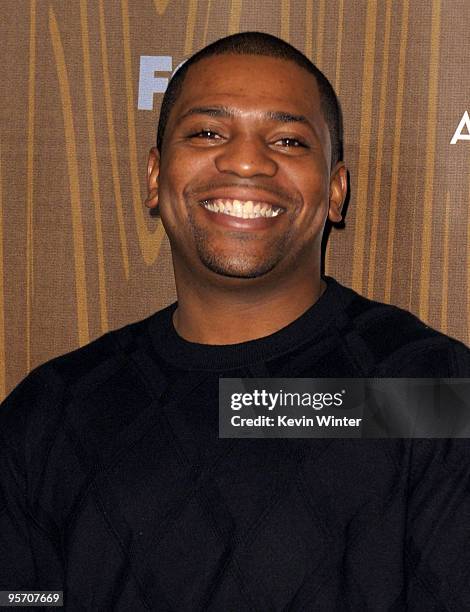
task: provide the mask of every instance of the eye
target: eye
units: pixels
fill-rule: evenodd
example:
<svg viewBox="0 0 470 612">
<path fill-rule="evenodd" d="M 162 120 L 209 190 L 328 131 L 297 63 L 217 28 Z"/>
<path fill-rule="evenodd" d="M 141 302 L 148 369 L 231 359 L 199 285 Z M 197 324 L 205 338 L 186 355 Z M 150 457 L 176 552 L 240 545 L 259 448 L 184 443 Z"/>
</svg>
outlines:
<svg viewBox="0 0 470 612">
<path fill-rule="evenodd" d="M 212 130 L 208 129 L 203 129 L 189 135 L 189 139 L 190 138 L 205 140 L 216 140 L 221 138 L 221 136 L 217 133 Z"/>
<path fill-rule="evenodd" d="M 306 148 L 307 146 L 305 143 L 297 138 L 291 137 L 285 137 L 277 140 L 274 144 L 281 143 L 281 146 L 287 148 L 297 148 L 301 147 Z"/>
</svg>

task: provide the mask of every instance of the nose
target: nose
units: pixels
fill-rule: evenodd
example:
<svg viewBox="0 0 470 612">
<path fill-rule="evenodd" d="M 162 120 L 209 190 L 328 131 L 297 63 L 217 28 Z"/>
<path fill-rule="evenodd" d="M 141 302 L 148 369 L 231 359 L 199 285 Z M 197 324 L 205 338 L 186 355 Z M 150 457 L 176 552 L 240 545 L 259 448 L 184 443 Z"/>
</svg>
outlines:
<svg viewBox="0 0 470 612">
<path fill-rule="evenodd" d="M 219 172 L 231 174 L 246 178 L 258 175 L 263 175 L 271 177 L 275 175 L 277 171 L 277 164 L 271 155 L 270 149 L 258 138 L 244 135 L 239 137 L 234 137 L 222 147 L 215 159 L 215 164 Z"/>
</svg>

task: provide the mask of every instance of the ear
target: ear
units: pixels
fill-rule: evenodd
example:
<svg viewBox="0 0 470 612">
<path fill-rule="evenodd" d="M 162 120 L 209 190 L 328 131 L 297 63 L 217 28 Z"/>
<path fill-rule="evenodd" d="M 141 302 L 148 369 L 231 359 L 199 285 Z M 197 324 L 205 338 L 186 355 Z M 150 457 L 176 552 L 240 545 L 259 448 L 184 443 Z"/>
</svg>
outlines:
<svg viewBox="0 0 470 612">
<path fill-rule="evenodd" d="M 342 221 L 342 209 L 347 193 L 347 170 L 343 162 L 338 162 L 331 173 L 330 180 L 330 192 L 328 218 L 331 222 L 336 223 Z"/>
<path fill-rule="evenodd" d="M 158 206 L 158 183 L 160 160 L 160 155 L 155 146 L 150 149 L 147 170 L 147 180 L 148 194 L 144 204 L 149 208 L 154 209 Z"/>
</svg>

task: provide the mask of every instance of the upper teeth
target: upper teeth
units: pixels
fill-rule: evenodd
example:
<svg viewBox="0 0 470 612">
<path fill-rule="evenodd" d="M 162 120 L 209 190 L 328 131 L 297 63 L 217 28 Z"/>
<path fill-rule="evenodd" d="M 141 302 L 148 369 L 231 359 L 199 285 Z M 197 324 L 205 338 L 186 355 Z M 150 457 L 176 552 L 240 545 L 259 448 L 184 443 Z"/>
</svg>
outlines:
<svg viewBox="0 0 470 612">
<path fill-rule="evenodd" d="M 282 212 L 281 208 L 273 206 L 263 202 L 244 201 L 236 200 L 214 199 L 216 200 L 207 200 L 201 203 L 203 206 L 212 212 L 221 213 L 241 218 L 271 217 L 277 216 Z"/>
</svg>

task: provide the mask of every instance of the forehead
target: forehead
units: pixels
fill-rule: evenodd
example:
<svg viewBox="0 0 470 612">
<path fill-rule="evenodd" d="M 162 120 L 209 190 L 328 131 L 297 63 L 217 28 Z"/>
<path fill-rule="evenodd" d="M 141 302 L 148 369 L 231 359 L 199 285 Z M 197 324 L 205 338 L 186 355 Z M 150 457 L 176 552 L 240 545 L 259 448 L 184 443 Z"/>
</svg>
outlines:
<svg viewBox="0 0 470 612">
<path fill-rule="evenodd" d="M 290 60 L 261 56 L 231 54 L 211 56 L 200 61 L 190 67 L 183 83 L 182 90 L 174 109 L 173 116 L 183 113 L 193 106 L 220 103 L 235 107 L 239 106 L 241 111 L 273 110 L 305 115 L 314 123 L 326 126 L 321 109 L 319 93 L 315 77 L 310 73 Z"/>
</svg>

